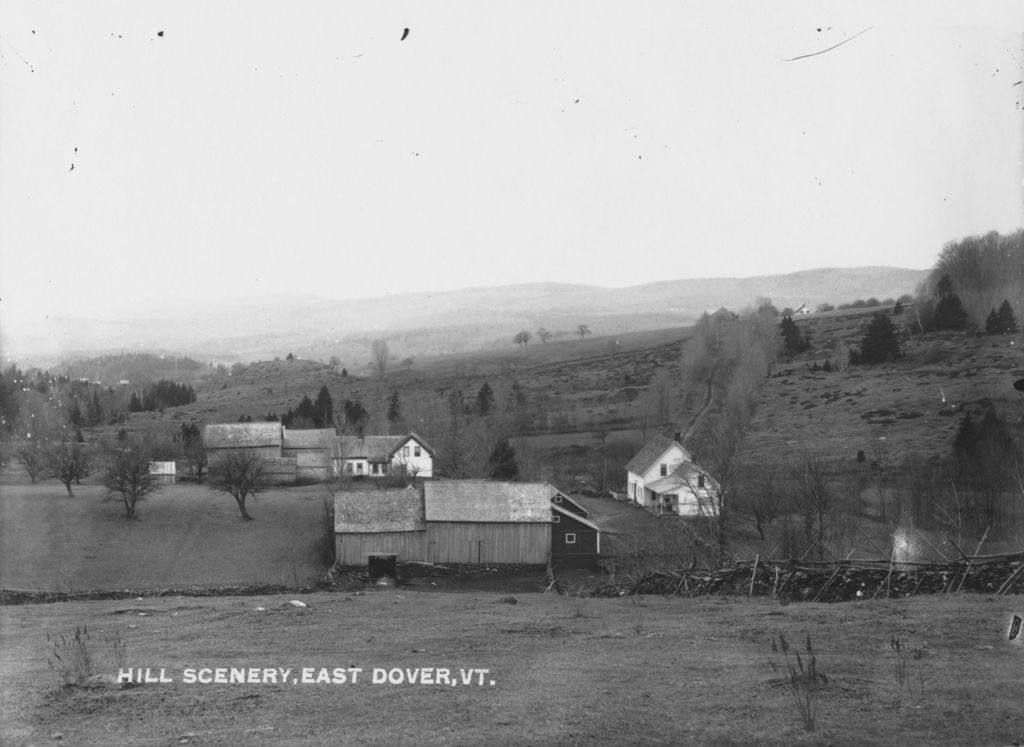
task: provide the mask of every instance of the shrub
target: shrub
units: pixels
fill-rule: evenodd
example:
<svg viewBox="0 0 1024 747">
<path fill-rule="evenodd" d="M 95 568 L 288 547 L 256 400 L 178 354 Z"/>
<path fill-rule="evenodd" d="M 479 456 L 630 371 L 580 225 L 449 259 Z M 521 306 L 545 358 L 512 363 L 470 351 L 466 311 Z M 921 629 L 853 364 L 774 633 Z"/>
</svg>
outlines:
<svg viewBox="0 0 1024 747">
<path fill-rule="evenodd" d="M 53 638 L 47 633 L 47 641 L 53 645 L 48 660 L 48 666 L 64 687 L 69 687 L 81 684 L 90 677 L 104 670 L 118 670 L 124 667 L 126 660 L 126 645 L 116 633 L 112 636 L 106 636 L 98 641 L 93 640 L 84 624 L 76 627 L 73 635 L 69 637 L 61 634 Z"/>
<path fill-rule="evenodd" d="M 771 640 L 772 653 L 782 653 L 786 670 L 786 678 L 802 722 L 806 730 L 812 731 L 816 728 L 817 698 L 818 690 L 827 682 L 827 678 L 818 672 L 809 633 L 805 639 L 806 663 L 799 651 L 794 651 L 794 657 L 790 658 L 790 646 L 782 633 L 778 635 L 779 642 Z M 779 671 L 774 661 L 770 661 L 773 671 Z"/>
</svg>

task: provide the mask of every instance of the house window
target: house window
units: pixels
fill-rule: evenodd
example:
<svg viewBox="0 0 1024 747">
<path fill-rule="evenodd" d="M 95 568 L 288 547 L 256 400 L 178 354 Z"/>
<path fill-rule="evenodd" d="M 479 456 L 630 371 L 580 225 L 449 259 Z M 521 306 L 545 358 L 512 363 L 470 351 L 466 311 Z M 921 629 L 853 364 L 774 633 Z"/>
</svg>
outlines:
<svg viewBox="0 0 1024 747">
<path fill-rule="evenodd" d="M 409 447 L 408 445 L 407 445 L 403 447 L 402 453 L 403 457 L 408 457 L 410 452 Z"/>
<path fill-rule="evenodd" d="M 563 498 L 559 495 L 557 495 L 553 497 L 553 502 L 556 503 L 561 503 Z"/>
<path fill-rule="evenodd" d="M 704 488 L 705 486 L 705 476 L 703 475 L 698 475 L 697 482 L 698 488 Z"/>
<path fill-rule="evenodd" d="M 363 464 L 361 463 L 357 463 L 356 467 L 358 475 L 363 473 Z"/>
<path fill-rule="evenodd" d="M 576 544 L 576 533 L 567 533 L 565 536 L 565 544 Z"/>
<path fill-rule="evenodd" d="M 660 466 L 660 475 L 662 476 L 666 476 L 667 474 L 667 464 L 663 463 Z"/>
<path fill-rule="evenodd" d="M 420 457 L 421 455 L 421 447 L 419 446 L 415 446 L 414 449 L 414 456 L 416 457 Z"/>
<path fill-rule="evenodd" d="M 552 523 L 560 523 L 560 516 L 558 515 L 553 515 L 552 518 Z"/>
</svg>

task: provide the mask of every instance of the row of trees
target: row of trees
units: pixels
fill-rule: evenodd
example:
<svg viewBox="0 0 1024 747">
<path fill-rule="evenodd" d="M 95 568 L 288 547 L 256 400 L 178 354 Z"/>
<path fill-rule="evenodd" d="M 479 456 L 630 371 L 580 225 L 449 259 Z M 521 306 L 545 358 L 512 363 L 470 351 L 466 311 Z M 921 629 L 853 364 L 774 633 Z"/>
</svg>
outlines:
<svg viewBox="0 0 1024 747">
<path fill-rule="evenodd" d="M 934 268 L 917 292 L 917 303 L 922 329 L 957 329 L 969 324 L 981 328 L 991 311 L 1001 307 L 1001 300 L 1012 299 L 1018 306 L 1024 298 L 1024 229 L 1007 235 L 991 232 L 983 236 L 972 236 L 947 244 L 941 251 Z"/>
<path fill-rule="evenodd" d="M 524 346 L 528 345 L 532 338 L 530 331 L 523 330 L 514 335 L 513 342 L 517 345 Z M 541 326 L 535 333 L 537 338 L 543 343 L 546 343 L 553 338 L 553 333 Z M 581 338 L 579 339 L 584 339 L 586 335 L 591 334 L 591 331 L 588 325 L 580 324 L 573 332 Z"/>
<path fill-rule="evenodd" d="M 168 380 L 161 380 L 144 389 L 141 398 L 137 392 L 132 391 L 128 407 L 129 412 L 151 412 L 170 407 L 190 404 L 196 402 L 196 395 L 192 386 L 183 384 Z"/>
</svg>

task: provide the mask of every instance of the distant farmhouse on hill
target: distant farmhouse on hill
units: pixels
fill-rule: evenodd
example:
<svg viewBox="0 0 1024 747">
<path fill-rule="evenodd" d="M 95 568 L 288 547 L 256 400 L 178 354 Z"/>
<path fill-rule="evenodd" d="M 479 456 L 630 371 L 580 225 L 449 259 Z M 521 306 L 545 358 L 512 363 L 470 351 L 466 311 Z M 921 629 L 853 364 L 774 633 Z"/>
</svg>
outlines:
<svg viewBox="0 0 1024 747">
<path fill-rule="evenodd" d="M 210 424 L 204 427 L 204 442 L 210 463 L 214 464 L 226 452 L 244 450 L 256 453 L 263 459 L 265 472 L 271 484 L 284 485 L 305 482 L 323 482 L 342 475 L 381 477 L 398 474 L 427 478 L 433 477 L 433 460 L 436 452 L 426 441 L 413 432 L 402 436 L 339 436 L 335 429 L 288 429 L 279 422 Z"/>
<path fill-rule="evenodd" d="M 415 477 L 431 478 L 433 474 L 433 462 L 436 452 L 424 439 L 411 430 L 408 435 L 394 436 L 369 436 L 361 437 L 344 435 L 339 438 L 339 452 L 336 458 L 336 475 L 364 475 L 379 477 L 402 472 Z"/>
</svg>

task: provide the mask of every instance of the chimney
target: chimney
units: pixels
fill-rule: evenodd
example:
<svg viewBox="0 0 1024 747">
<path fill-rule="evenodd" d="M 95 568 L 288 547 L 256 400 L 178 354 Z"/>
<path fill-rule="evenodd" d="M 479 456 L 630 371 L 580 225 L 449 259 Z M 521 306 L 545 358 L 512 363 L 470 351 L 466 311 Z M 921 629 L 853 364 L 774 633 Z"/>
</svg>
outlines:
<svg viewBox="0 0 1024 747">
<path fill-rule="evenodd" d="M 677 442 L 681 442 L 681 432 L 679 431 L 675 431 L 673 435 L 673 439 Z"/>
</svg>

